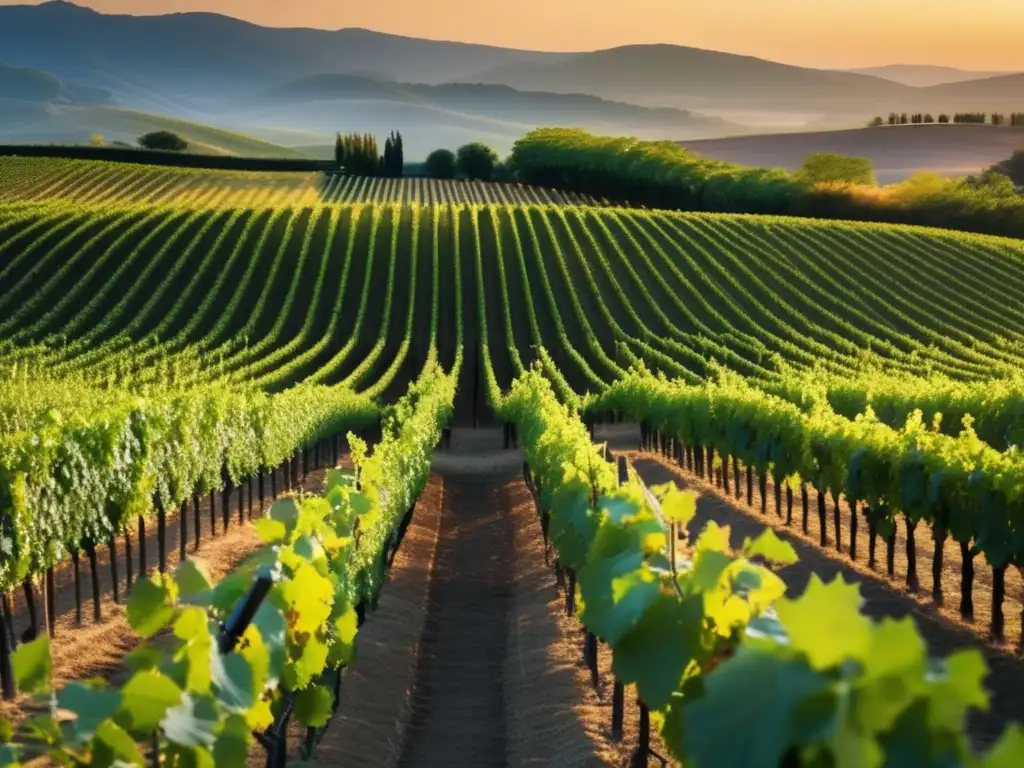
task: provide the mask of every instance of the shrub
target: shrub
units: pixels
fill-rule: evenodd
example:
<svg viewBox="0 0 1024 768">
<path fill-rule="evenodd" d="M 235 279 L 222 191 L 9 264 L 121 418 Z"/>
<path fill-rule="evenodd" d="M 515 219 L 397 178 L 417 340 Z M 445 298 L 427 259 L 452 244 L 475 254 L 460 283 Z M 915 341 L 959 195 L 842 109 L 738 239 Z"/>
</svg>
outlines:
<svg viewBox="0 0 1024 768">
<path fill-rule="evenodd" d="M 813 153 L 806 158 L 798 174 L 800 178 L 809 183 L 843 183 L 875 185 L 875 175 L 871 161 L 865 158 L 860 158 L 831 153 Z"/>
<path fill-rule="evenodd" d="M 457 152 L 457 167 L 459 172 L 469 179 L 490 180 L 499 158 L 495 151 L 482 143 L 475 142 L 461 146 Z"/>
<path fill-rule="evenodd" d="M 454 153 L 447 149 L 436 149 L 428 155 L 424 164 L 424 171 L 428 177 L 439 179 L 453 179 L 456 174 L 457 166 L 456 157 Z"/>
<path fill-rule="evenodd" d="M 146 149 L 172 151 L 181 152 L 187 149 L 188 145 L 184 139 L 175 133 L 168 131 L 156 131 L 141 136 L 138 140 L 139 145 Z"/>
</svg>

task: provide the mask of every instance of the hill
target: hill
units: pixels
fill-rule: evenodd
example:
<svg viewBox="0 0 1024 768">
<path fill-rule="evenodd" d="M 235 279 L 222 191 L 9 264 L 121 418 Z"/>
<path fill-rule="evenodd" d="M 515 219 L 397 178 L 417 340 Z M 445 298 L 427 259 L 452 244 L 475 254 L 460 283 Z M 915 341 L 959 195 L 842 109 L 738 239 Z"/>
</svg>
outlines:
<svg viewBox="0 0 1024 768">
<path fill-rule="evenodd" d="M 611 98 L 626 98 L 639 103 L 664 103 L 686 107 L 734 105 L 750 108 L 801 109 L 810 106 L 823 110 L 831 107 L 873 103 L 880 99 L 897 99 L 906 95 L 906 86 L 866 75 L 813 69 L 778 63 L 754 57 L 674 45 L 631 45 L 576 55 L 560 62 L 517 62 L 499 65 L 464 80 L 508 84 L 518 88 L 591 93 Z"/>
<path fill-rule="evenodd" d="M 317 155 L 330 154 L 333 132 L 346 127 L 383 134 L 401 125 L 408 160 L 424 159 L 437 146 L 454 147 L 473 140 L 487 140 L 500 154 L 508 151 L 515 140 L 534 127 L 545 125 L 572 125 L 609 133 L 624 133 L 651 139 L 699 138 L 743 133 L 741 125 L 672 108 L 648 108 L 587 95 L 521 91 L 502 85 L 466 84 L 431 85 L 400 83 L 356 76 L 323 74 L 289 82 L 230 105 L 230 119 L 245 128 L 285 142 L 287 135 L 276 136 L 274 132 L 289 128 L 307 135 L 306 139 L 293 139 L 292 143 L 319 145 Z"/>
<path fill-rule="evenodd" d="M 107 142 L 120 141 L 134 146 L 139 136 L 152 131 L 167 130 L 177 133 L 188 141 L 190 151 L 208 154 L 260 157 L 303 157 L 303 152 L 229 130 L 186 120 L 104 105 L 81 105 L 8 99 L 0 99 L 0 143 L 69 144 L 85 144 L 93 134 L 101 134 Z"/>
<path fill-rule="evenodd" d="M 906 85 L 917 87 L 927 87 L 944 84 L 977 80 L 984 78 L 1012 74 L 1008 72 L 990 72 L 965 70 L 954 67 L 930 65 L 908 65 L 896 64 L 846 70 L 845 71 L 882 78 Z"/>
<path fill-rule="evenodd" d="M 66 81 L 42 70 L 28 67 L 18 67 L 0 63 L 0 99 L 16 99 L 37 102 L 54 102 L 84 104 L 112 104 L 112 94 L 108 91 Z"/>
<path fill-rule="evenodd" d="M 322 72 L 345 72 L 382 78 L 437 83 L 453 80 L 464 73 L 513 61 L 558 61 L 562 55 L 504 49 L 487 46 L 416 39 L 361 29 L 327 30 L 267 28 L 213 13 L 182 13 L 157 16 L 107 15 L 66 2 L 56 1 L 33 6 L 0 6 L 0 49 L 11 62 L 42 68 L 63 77 L 72 77 L 113 91 L 123 103 L 144 108 L 198 109 L 215 107 L 220 97 Z"/>
<path fill-rule="evenodd" d="M 683 146 L 706 157 L 753 166 L 775 167 L 796 170 L 808 154 L 815 152 L 831 152 L 867 158 L 873 162 L 880 184 L 900 181 L 919 171 L 933 171 L 946 176 L 959 176 L 975 173 L 1011 155 L 1014 150 L 1024 147 L 1024 131 L 998 126 L 952 125 L 914 125 L 846 130 L 774 134 L 679 142 Z"/>
</svg>

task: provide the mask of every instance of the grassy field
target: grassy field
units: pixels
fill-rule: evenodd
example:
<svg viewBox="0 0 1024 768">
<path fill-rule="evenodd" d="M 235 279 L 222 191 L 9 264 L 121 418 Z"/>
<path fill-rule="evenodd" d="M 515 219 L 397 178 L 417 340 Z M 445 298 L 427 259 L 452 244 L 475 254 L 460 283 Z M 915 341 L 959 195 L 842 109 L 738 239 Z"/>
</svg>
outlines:
<svg viewBox="0 0 1024 768">
<path fill-rule="evenodd" d="M 936 124 L 891 126 L 845 130 L 784 133 L 679 142 L 685 147 L 705 157 L 752 166 L 781 168 L 792 171 L 798 169 L 807 155 L 814 152 L 829 152 L 871 159 L 880 184 L 888 184 L 904 180 L 916 172 L 933 172 L 952 177 L 975 174 L 1007 158 L 1022 145 L 1022 131 L 1005 126 Z"/>
</svg>

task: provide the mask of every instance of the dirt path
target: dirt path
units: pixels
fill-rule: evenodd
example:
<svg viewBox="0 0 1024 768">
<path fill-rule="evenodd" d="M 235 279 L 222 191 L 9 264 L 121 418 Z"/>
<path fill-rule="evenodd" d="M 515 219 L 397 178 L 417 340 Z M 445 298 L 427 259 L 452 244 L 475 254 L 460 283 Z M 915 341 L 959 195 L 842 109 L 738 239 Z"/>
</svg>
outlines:
<svg viewBox="0 0 1024 768">
<path fill-rule="evenodd" d="M 840 575 L 847 581 L 859 582 L 863 596 L 865 613 L 876 618 L 913 616 L 933 655 L 944 656 L 962 647 L 979 647 L 992 671 L 985 683 L 992 697 L 989 712 L 972 712 L 969 718 L 969 730 L 976 747 L 988 746 L 996 739 L 1009 721 L 1024 722 L 1024 698 L 1019 695 L 1024 686 L 1024 661 L 1004 648 L 987 643 L 974 628 L 937 609 L 917 595 L 907 594 L 898 584 L 871 570 L 862 562 L 852 562 L 833 550 L 821 548 L 816 542 L 814 527 L 810 536 L 801 535 L 797 526 L 789 528 L 771 512 L 762 518 L 757 496 L 753 508 L 738 504 L 713 487 L 657 456 L 635 452 L 626 452 L 645 481 L 652 484 L 674 481 L 699 493 L 697 515 L 689 528 L 693 536 L 710 520 L 731 528 L 732 546 L 740 546 L 745 536 L 754 536 L 767 525 L 773 527 L 782 538 L 792 543 L 800 558 L 798 563 L 779 572 L 787 585 L 788 595 L 802 594 L 811 574 L 816 573 L 827 582 Z"/>
<path fill-rule="evenodd" d="M 522 453 L 503 450 L 500 429 L 455 429 L 452 448 L 435 453 L 433 477 L 414 514 L 413 521 L 382 594 L 381 605 L 361 629 L 357 661 L 343 681 L 342 704 L 316 755 L 319 764 L 382 766 L 554 766 L 581 767 L 619 765 L 619 746 L 604 747 L 610 722 L 610 692 L 587 691 L 589 674 L 582 665 L 580 624 L 564 616 L 564 603 L 551 568 L 545 565 L 541 532 L 530 492 L 521 479 Z"/>
</svg>

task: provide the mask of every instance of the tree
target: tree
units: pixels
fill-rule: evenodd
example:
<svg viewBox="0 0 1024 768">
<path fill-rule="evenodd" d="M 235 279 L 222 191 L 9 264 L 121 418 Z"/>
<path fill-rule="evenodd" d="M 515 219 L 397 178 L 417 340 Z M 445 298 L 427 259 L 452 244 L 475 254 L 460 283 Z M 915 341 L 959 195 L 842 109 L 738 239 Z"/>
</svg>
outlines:
<svg viewBox="0 0 1024 768">
<path fill-rule="evenodd" d="M 138 140 L 139 145 L 144 148 L 154 150 L 160 150 L 181 152 L 188 148 L 188 144 L 184 139 L 175 133 L 168 131 L 156 131 L 141 136 Z"/>
<path fill-rule="evenodd" d="M 424 166 L 426 174 L 431 178 L 442 179 L 454 179 L 457 169 L 457 162 L 455 154 L 447 149 L 436 149 L 427 156 Z"/>
<path fill-rule="evenodd" d="M 877 116 L 872 119 L 868 125 L 870 127 L 878 127 L 883 126 L 885 122 L 881 116 Z"/>
<path fill-rule="evenodd" d="M 346 145 L 339 131 L 336 135 L 336 138 L 334 151 L 335 161 L 338 166 L 344 167 L 346 158 L 345 155 Z"/>
<path fill-rule="evenodd" d="M 394 160 L 394 176 L 399 177 L 404 176 L 404 152 L 402 136 L 400 132 L 396 131 L 393 144 Z"/>
<path fill-rule="evenodd" d="M 90 138 L 90 146 L 100 147 L 104 145 L 105 139 L 103 135 L 99 134 L 92 134 Z"/>
<path fill-rule="evenodd" d="M 1024 150 L 1015 150 L 1011 157 L 1000 162 L 988 169 L 1006 175 L 1012 182 L 1015 186 L 1024 186 Z"/>
<path fill-rule="evenodd" d="M 871 161 L 865 158 L 852 157 L 831 153 L 814 153 L 806 157 L 797 176 L 810 184 L 821 183 L 847 183 L 872 185 L 876 183 L 874 171 Z"/>
<path fill-rule="evenodd" d="M 499 158 L 495 151 L 482 143 L 475 142 L 461 146 L 457 152 L 457 167 L 459 172 L 469 179 L 489 180 L 492 176 L 496 164 Z"/>
</svg>

